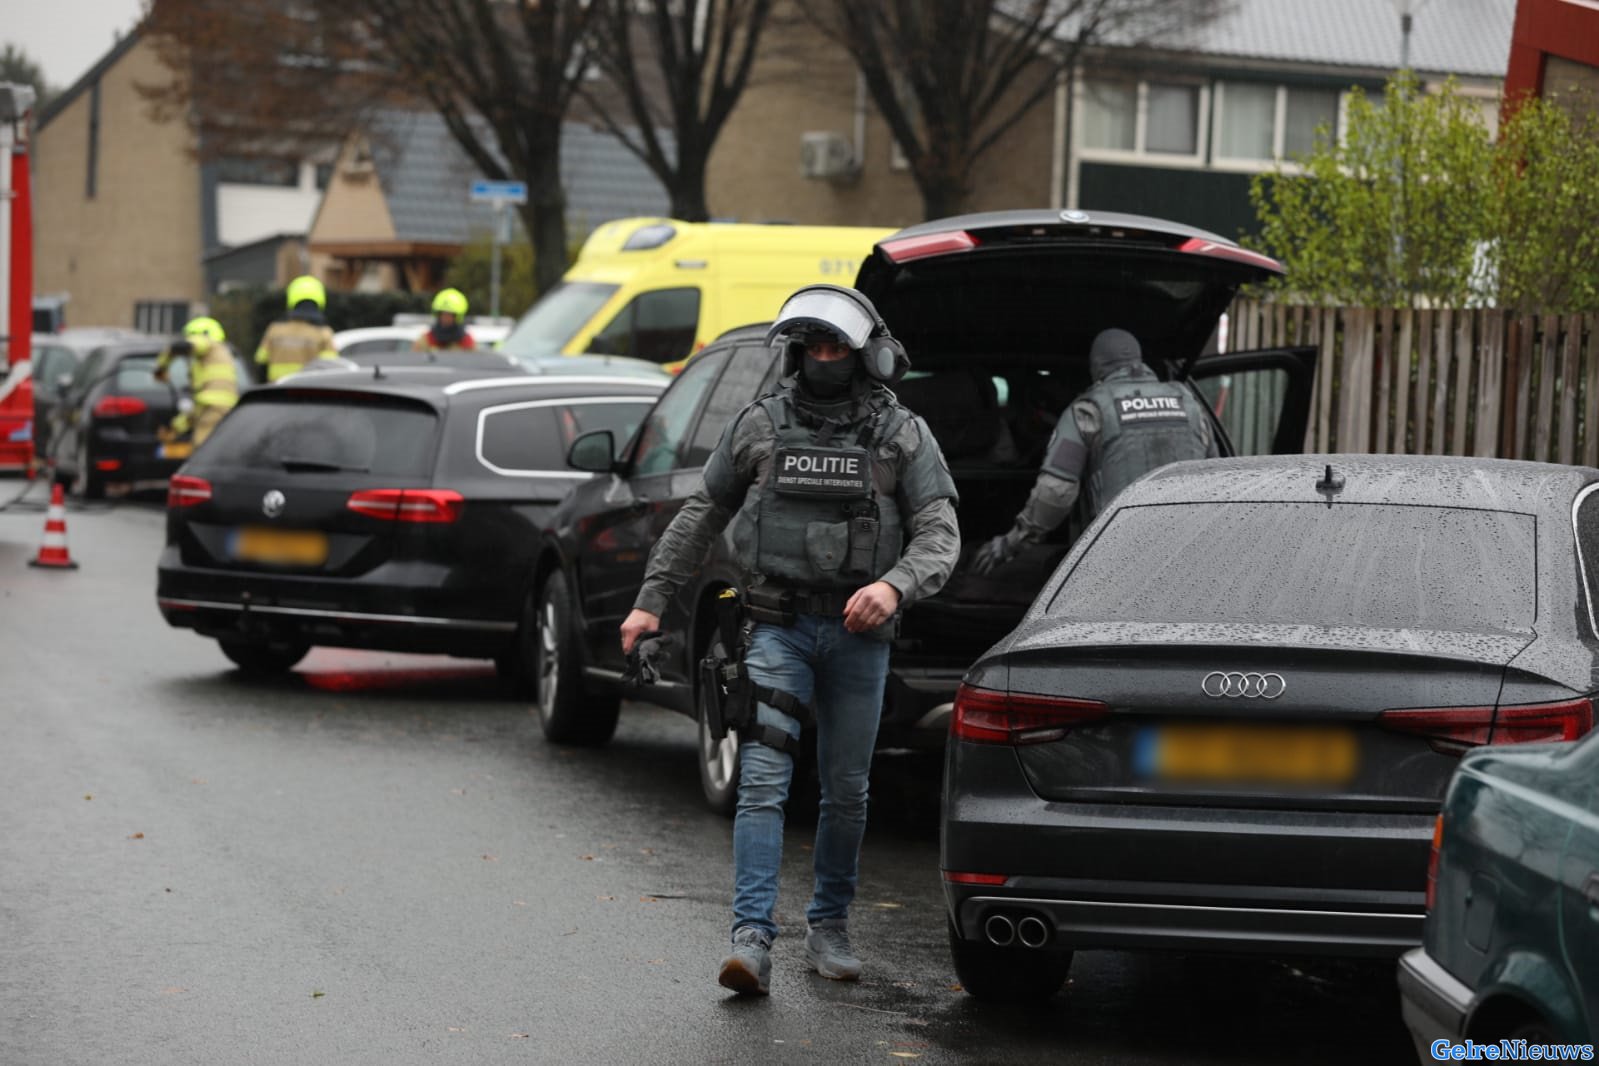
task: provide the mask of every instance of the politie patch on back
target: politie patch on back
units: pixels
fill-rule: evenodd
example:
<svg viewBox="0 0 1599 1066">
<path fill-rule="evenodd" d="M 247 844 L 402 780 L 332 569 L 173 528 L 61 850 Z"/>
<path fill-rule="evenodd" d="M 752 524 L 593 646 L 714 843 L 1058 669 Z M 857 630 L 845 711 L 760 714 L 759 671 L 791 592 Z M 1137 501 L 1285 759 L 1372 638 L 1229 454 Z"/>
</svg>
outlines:
<svg viewBox="0 0 1599 1066">
<path fill-rule="evenodd" d="M 1167 396 L 1136 396 L 1119 398 L 1115 402 L 1116 413 L 1120 424 L 1136 424 L 1169 420 L 1186 421 L 1187 417 L 1180 398 Z"/>
<path fill-rule="evenodd" d="M 773 457 L 775 488 L 780 494 L 802 496 L 852 498 L 870 495 L 871 464 L 865 448 L 785 447 L 777 450 Z"/>
</svg>

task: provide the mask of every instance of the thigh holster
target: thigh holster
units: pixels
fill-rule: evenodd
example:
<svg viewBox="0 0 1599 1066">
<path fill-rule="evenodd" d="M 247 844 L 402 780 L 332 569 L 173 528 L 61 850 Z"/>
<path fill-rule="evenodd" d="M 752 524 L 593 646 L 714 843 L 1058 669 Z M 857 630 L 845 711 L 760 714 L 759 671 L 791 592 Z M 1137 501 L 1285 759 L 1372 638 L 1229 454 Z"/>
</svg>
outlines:
<svg viewBox="0 0 1599 1066">
<path fill-rule="evenodd" d="M 708 656 L 700 662 L 700 691 L 703 704 L 701 711 L 713 739 L 719 741 L 730 730 L 736 730 L 742 738 L 766 745 L 794 756 L 801 750 L 800 741 L 779 727 L 760 722 L 756 710 L 757 703 L 765 703 L 782 713 L 798 720 L 804 725 L 814 723 L 809 707 L 790 693 L 753 682 L 743 662 L 732 662 L 713 656 Z"/>
</svg>

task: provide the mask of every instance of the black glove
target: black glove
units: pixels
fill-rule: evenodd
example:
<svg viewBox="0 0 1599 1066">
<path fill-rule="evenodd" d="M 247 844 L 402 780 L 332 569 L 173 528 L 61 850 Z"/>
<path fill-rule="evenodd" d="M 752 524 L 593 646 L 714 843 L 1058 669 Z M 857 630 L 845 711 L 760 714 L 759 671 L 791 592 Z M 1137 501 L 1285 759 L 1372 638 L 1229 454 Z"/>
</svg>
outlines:
<svg viewBox="0 0 1599 1066">
<path fill-rule="evenodd" d="M 976 575 L 985 576 L 1012 560 L 1020 551 L 1025 541 L 1020 531 L 1013 528 L 1011 531 L 997 536 L 983 544 L 971 557 L 970 568 Z"/>
<path fill-rule="evenodd" d="M 659 631 L 650 631 L 641 635 L 627 657 L 627 665 L 622 678 L 624 684 L 642 686 L 653 685 L 660 679 L 662 667 L 678 646 L 674 638 Z"/>
</svg>

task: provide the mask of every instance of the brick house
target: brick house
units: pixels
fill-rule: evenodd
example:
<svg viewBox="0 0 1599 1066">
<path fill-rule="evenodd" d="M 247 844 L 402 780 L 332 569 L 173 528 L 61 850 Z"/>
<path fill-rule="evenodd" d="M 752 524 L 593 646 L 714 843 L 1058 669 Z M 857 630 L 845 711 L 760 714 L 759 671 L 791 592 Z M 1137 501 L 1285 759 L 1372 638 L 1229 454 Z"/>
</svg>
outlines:
<svg viewBox="0 0 1599 1066">
<path fill-rule="evenodd" d="M 1378 91 L 1400 64 L 1400 20 L 1392 0 L 1234 0 L 1215 21 L 1160 48 L 1108 42 L 1085 52 L 1076 68 L 980 161 L 971 208 L 977 210 L 1043 207 L 1100 209 L 1155 215 L 1235 236 L 1255 221 L 1247 196 L 1251 176 L 1308 149 L 1318 123 L 1339 127 L 1350 88 Z M 745 220 L 779 219 L 817 224 L 900 225 L 921 221 L 921 200 L 882 118 L 862 89 L 850 59 L 802 19 L 787 19 L 768 28 L 753 81 L 731 117 L 710 163 L 708 192 L 715 213 Z M 1506 66 L 1515 0 L 1454 0 L 1420 6 L 1411 36 L 1411 64 L 1426 87 L 1454 76 L 1464 92 L 1480 97 L 1486 123 L 1493 123 Z M 856 166 L 806 177 L 804 142 L 825 133 Z"/>
<path fill-rule="evenodd" d="M 302 237 L 316 207 L 328 168 L 310 160 L 257 157 L 200 161 L 188 122 L 156 120 L 136 86 L 165 83 L 171 76 L 152 42 L 137 28 L 38 114 L 31 144 L 35 219 L 35 292 L 66 295 L 68 324 L 135 326 L 156 330 L 171 329 L 211 293 L 232 285 L 275 282 L 298 271 L 303 260 Z"/>
</svg>

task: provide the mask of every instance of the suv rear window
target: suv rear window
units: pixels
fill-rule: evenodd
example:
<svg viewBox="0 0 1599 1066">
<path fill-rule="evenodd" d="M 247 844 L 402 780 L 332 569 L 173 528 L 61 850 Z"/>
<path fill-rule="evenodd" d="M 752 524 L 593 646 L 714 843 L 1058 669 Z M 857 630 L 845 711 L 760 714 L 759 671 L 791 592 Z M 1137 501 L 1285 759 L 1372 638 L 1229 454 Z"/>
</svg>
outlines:
<svg viewBox="0 0 1599 1066">
<path fill-rule="evenodd" d="M 432 471 L 437 418 L 431 410 L 417 406 L 330 399 L 296 400 L 285 399 L 241 404 L 230 413 L 196 457 L 204 465 L 276 471 L 359 471 L 387 477 L 426 478 Z"/>
<path fill-rule="evenodd" d="M 1530 633 L 1535 613 L 1535 519 L 1525 514 L 1421 506 L 1238 502 L 1124 507 L 1117 511 L 1056 592 L 1046 613 L 1051 617 L 1076 621 L 1152 621 L 1411 628 L 1465 632 Z"/>
<path fill-rule="evenodd" d="M 168 365 L 168 384 L 159 383 L 154 377 L 157 358 L 156 354 L 125 357 L 117 364 L 114 391 L 160 390 L 170 386 L 179 393 L 187 386 L 189 374 L 189 356 L 173 358 Z"/>
<path fill-rule="evenodd" d="M 478 437 L 480 462 L 500 473 L 571 473 L 564 460 L 575 437 L 596 430 L 610 430 L 618 446 L 629 439 L 653 404 L 654 397 L 609 401 L 534 401 L 488 409 L 481 414 Z"/>
</svg>

